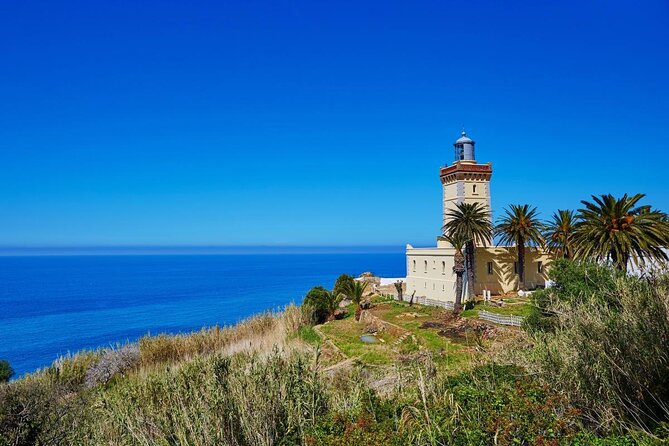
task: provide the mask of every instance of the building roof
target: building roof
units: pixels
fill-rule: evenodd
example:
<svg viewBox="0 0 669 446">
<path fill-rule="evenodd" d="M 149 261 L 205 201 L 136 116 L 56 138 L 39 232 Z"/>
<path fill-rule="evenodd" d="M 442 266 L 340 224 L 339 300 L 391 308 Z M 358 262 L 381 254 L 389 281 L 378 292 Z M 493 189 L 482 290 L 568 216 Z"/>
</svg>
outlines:
<svg viewBox="0 0 669 446">
<path fill-rule="evenodd" d="M 468 137 L 467 136 L 465 131 L 463 130 L 460 138 L 455 141 L 455 144 L 474 143 L 474 141 Z"/>
</svg>

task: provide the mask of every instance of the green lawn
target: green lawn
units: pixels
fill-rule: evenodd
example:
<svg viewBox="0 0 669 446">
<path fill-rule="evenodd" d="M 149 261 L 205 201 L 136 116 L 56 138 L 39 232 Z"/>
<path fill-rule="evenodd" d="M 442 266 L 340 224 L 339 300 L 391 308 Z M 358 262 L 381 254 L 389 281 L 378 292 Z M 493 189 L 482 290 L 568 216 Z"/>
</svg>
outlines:
<svg viewBox="0 0 669 446">
<path fill-rule="evenodd" d="M 373 314 L 383 320 L 410 332 L 414 336 L 409 336 L 397 345 L 399 335 L 383 331 L 376 336 L 385 342 L 371 343 L 365 343 L 360 340 L 360 336 L 364 334 L 364 323 L 356 322 L 353 316 L 354 308 L 350 312 L 350 316 L 341 320 L 332 321 L 320 326 L 320 330 L 328 338 L 348 357 L 357 357 L 364 362 L 377 365 L 394 363 L 404 356 L 414 354 L 422 350 L 426 350 L 432 353 L 435 361 L 443 363 L 449 366 L 461 365 L 468 362 L 472 355 L 470 347 L 474 344 L 464 340 L 456 342 L 439 334 L 440 328 L 421 328 L 422 324 L 427 321 L 436 322 L 443 321 L 444 310 L 437 307 L 415 305 L 410 307 L 408 303 L 392 302 L 378 302 L 372 310 Z"/>
<path fill-rule="evenodd" d="M 370 343 L 365 343 L 359 339 L 363 334 L 364 325 L 352 317 L 347 319 L 331 321 L 319 327 L 321 330 L 348 358 L 357 357 L 364 362 L 372 364 L 387 364 L 393 361 L 394 356 L 394 352 L 390 345 L 397 339 L 386 333 L 380 333 L 377 337 L 384 342 Z"/>
</svg>

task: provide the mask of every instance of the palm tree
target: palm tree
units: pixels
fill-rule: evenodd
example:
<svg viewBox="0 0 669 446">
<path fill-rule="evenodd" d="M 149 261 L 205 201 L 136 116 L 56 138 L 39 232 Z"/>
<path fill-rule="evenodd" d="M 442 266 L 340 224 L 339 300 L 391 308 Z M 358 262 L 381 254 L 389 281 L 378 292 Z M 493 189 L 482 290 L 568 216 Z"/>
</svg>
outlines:
<svg viewBox="0 0 669 446">
<path fill-rule="evenodd" d="M 647 260 L 668 261 L 668 256 L 662 248 L 669 246 L 669 220 L 666 213 L 652 209 L 649 205 L 639 206 L 636 205 L 646 194 L 624 195 L 619 199 L 610 194 L 592 197 L 594 203 L 583 200 L 584 208 L 578 211 L 579 221 L 576 225 L 575 232 L 576 256 L 584 258 L 591 258 L 597 261 L 607 260 L 612 262 L 618 269 L 626 271 L 631 260 L 633 266 L 641 267 L 645 265 Z"/>
<path fill-rule="evenodd" d="M 545 231 L 544 236 L 548 248 L 550 252 L 568 259 L 572 258 L 574 254 L 574 233 L 575 219 L 574 212 L 570 210 L 559 210 L 552 215 L 552 220 L 545 225 Z"/>
<path fill-rule="evenodd" d="M 454 313 L 459 313 L 462 308 L 463 280 L 463 276 L 465 271 L 465 258 L 463 252 L 467 242 L 464 238 L 447 235 L 443 237 L 455 248 L 454 263 L 453 271 L 456 275 L 456 287 L 455 294 Z"/>
<path fill-rule="evenodd" d="M 490 241 L 492 230 L 492 226 L 489 212 L 484 206 L 479 203 L 468 203 L 464 202 L 456 205 L 454 209 L 449 210 L 446 214 L 448 221 L 443 228 L 444 234 L 449 237 L 465 240 L 465 265 L 467 273 L 468 292 L 471 296 L 474 292 L 475 276 L 475 249 L 477 244 L 483 246 Z"/>
<path fill-rule="evenodd" d="M 538 217 L 538 213 L 537 208 L 526 205 L 510 205 L 505 211 L 505 216 L 500 220 L 495 228 L 495 235 L 499 237 L 500 244 L 515 244 L 517 251 L 517 260 L 519 279 L 519 289 L 523 290 L 525 286 L 524 264 L 525 262 L 525 247 L 533 245 L 543 245 L 544 240 L 541 231 L 544 227 Z"/>
<path fill-rule="evenodd" d="M 356 304 L 355 318 L 358 322 L 360 318 L 361 309 L 360 304 L 364 293 L 369 283 L 359 280 L 355 280 L 351 283 L 347 284 L 346 291 L 346 295 L 350 298 L 352 302 Z"/>
</svg>

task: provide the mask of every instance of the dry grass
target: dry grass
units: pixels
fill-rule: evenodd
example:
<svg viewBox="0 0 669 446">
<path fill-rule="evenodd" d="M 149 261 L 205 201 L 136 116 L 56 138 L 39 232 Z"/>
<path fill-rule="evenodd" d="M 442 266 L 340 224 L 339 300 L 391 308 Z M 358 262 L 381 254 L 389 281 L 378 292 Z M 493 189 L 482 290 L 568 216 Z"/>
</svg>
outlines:
<svg viewBox="0 0 669 446">
<path fill-rule="evenodd" d="M 276 347 L 281 349 L 294 348 L 293 343 L 288 342 L 292 335 L 302 326 L 307 323 L 307 317 L 299 306 L 290 305 L 281 312 L 267 312 L 247 319 L 234 326 L 204 329 L 198 332 L 182 335 L 169 335 L 147 336 L 140 339 L 139 344 L 141 359 L 141 367 L 145 368 L 166 363 L 174 363 L 217 352 L 227 354 L 233 354 L 241 352 L 269 352 Z"/>
</svg>

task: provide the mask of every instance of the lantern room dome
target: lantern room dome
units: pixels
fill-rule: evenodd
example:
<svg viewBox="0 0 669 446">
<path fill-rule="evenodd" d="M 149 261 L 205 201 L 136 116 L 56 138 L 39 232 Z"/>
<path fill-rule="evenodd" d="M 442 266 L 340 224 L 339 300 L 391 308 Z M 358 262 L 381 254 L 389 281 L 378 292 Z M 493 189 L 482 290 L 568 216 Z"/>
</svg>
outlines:
<svg viewBox="0 0 669 446">
<path fill-rule="evenodd" d="M 467 136 L 465 131 L 463 130 L 461 134 L 461 137 L 455 141 L 455 144 L 460 144 L 471 143 L 475 142 L 472 139 Z"/>
</svg>

